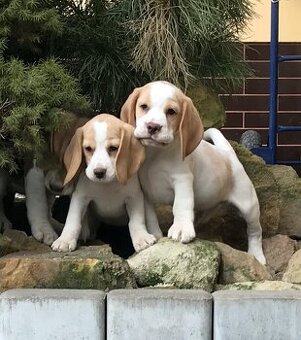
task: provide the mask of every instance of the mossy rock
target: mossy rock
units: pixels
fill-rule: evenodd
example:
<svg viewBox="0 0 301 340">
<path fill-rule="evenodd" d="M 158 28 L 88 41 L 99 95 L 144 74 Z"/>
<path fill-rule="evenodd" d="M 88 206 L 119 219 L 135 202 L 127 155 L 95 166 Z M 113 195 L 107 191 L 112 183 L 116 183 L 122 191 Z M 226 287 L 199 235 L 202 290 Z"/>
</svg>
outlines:
<svg viewBox="0 0 301 340">
<path fill-rule="evenodd" d="M 217 94 L 212 90 L 203 85 L 199 84 L 198 85 L 187 90 L 187 94 L 192 100 L 199 113 L 205 128 L 213 127 L 220 128 L 224 126 L 225 120 L 225 111 L 221 100 Z"/>
<path fill-rule="evenodd" d="M 132 273 L 126 261 L 111 252 L 110 246 L 99 246 L 81 247 L 77 250 L 71 253 L 62 253 L 50 252 L 46 253 L 32 252 L 21 252 L 10 254 L 0 258 L 0 289 L 25 288 L 61 288 L 84 289 L 92 289 L 109 290 L 117 288 L 135 288 L 136 284 Z"/>
<path fill-rule="evenodd" d="M 231 141 L 231 144 L 235 151 L 240 161 L 244 167 L 254 186 L 259 200 L 261 214 L 260 219 L 264 237 L 269 237 L 277 234 L 280 220 L 280 212 L 282 201 L 279 186 L 271 169 L 271 167 L 266 165 L 262 158 L 255 155 L 238 143 Z"/>
<path fill-rule="evenodd" d="M 158 286 L 164 286 L 180 288 L 199 288 L 211 292 L 217 280 L 220 257 L 219 253 L 214 243 L 200 240 L 195 240 L 188 244 L 184 244 L 165 238 L 163 238 L 156 244 L 133 256 L 127 260 L 135 276 L 137 282 L 141 287 Z"/>
<path fill-rule="evenodd" d="M 257 260 L 254 256 L 249 254 L 245 252 L 234 249 L 227 245 L 222 243 L 216 242 L 216 245 L 221 254 L 221 263 L 219 277 L 219 284 L 228 284 L 237 282 L 252 281 L 257 281 L 270 280 L 271 276 L 266 267 L 259 262 Z"/>
<path fill-rule="evenodd" d="M 0 257 L 1 257 L 10 253 L 12 253 L 18 250 L 14 246 L 11 239 L 4 235 L 0 234 Z"/>
</svg>

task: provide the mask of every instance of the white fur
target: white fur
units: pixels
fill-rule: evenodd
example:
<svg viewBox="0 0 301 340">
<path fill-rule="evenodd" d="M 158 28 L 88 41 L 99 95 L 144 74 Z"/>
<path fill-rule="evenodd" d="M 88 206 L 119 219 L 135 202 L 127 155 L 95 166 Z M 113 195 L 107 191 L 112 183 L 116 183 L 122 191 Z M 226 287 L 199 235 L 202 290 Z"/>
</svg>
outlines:
<svg viewBox="0 0 301 340">
<path fill-rule="evenodd" d="M 248 241 L 248 252 L 256 257 L 261 263 L 265 263 L 265 258 L 262 251 L 261 236 L 262 232 L 259 220 L 260 213 L 258 201 L 254 187 L 230 145 L 219 131 L 215 129 L 208 129 L 204 137 L 213 140 L 214 146 L 203 139 L 199 145 L 183 162 L 181 154 L 179 139 L 175 138 L 171 143 L 162 148 L 158 148 L 156 144 L 148 143 L 146 159 L 139 173 L 142 188 L 146 196 L 146 222 L 148 230 L 155 235 L 162 235 L 153 206 L 157 204 L 173 204 L 174 222 L 168 232 L 168 236 L 185 243 L 190 241 L 195 237 L 194 222 L 194 208 L 204 213 L 209 212 L 220 202 L 228 201 L 234 204 L 240 211 L 247 223 Z M 159 136 L 149 136 L 143 128 L 148 121 L 162 124 L 161 113 L 158 120 L 155 115 L 149 114 L 154 110 L 159 111 L 162 103 L 172 95 L 173 86 L 158 82 L 153 82 L 150 92 L 152 107 L 143 118 L 137 119 L 135 135 L 141 138 L 151 138 L 157 141 Z M 164 125 L 161 129 L 167 131 L 168 127 Z M 232 171 L 229 179 L 228 175 L 228 169 Z M 169 85 L 169 91 L 165 90 Z M 142 137 L 144 132 L 146 136 Z"/>
<path fill-rule="evenodd" d="M 172 142 L 174 138 L 173 130 L 167 125 L 167 121 L 165 113 L 163 109 L 164 104 L 167 99 L 172 99 L 175 91 L 175 89 L 167 83 L 163 82 L 156 82 L 156 86 L 152 86 L 150 93 L 151 105 L 147 114 L 140 119 L 136 121 L 136 126 L 134 134 L 136 138 L 149 138 L 149 134 L 147 128 L 147 123 L 155 123 L 161 125 L 162 127 L 161 131 L 152 137 L 152 139 L 148 139 L 143 142 L 147 145 L 165 144 Z"/>
<path fill-rule="evenodd" d="M 92 181 L 109 182 L 116 178 L 116 174 L 114 164 L 112 160 L 106 151 L 107 143 L 106 145 L 107 135 L 107 124 L 104 122 L 95 122 L 93 125 L 95 132 L 95 139 L 96 147 L 92 157 L 87 165 L 86 172 L 87 177 Z M 100 180 L 98 180 L 93 171 L 97 168 L 101 168 L 106 169 L 106 174 L 104 178 Z"/>
<path fill-rule="evenodd" d="M 154 243 L 156 239 L 154 236 L 148 233 L 145 225 L 144 204 L 144 198 L 137 175 L 129 179 L 126 185 L 121 185 L 116 178 L 116 171 L 115 166 L 108 154 L 106 148 L 107 123 L 103 122 L 95 125 L 95 135 L 96 149 L 85 171 L 81 173 L 71 200 L 70 206 L 65 226 L 61 235 L 52 245 L 52 249 L 56 251 L 71 251 L 75 249 L 77 244 L 77 240 L 82 227 L 82 219 L 90 202 L 94 202 L 100 220 L 107 222 L 111 224 L 122 225 L 129 223 L 129 228 L 134 248 L 138 252 Z M 88 176 L 97 167 L 106 167 L 110 177 L 99 180 L 93 176 Z M 89 172 L 87 170 L 90 166 Z"/>
<path fill-rule="evenodd" d="M 25 177 L 25 189 L 26 199 L 27 215 L 31 228 L 32 235 L 39 241 L 43 242 L 49 245 L 55 240 L 58 236 L 51 226 L 50 219 L 50 208 L 47 197 L 46 193 L 44 172 L 40 168 L 33 166 L 28 172 Z"/>
</svg>

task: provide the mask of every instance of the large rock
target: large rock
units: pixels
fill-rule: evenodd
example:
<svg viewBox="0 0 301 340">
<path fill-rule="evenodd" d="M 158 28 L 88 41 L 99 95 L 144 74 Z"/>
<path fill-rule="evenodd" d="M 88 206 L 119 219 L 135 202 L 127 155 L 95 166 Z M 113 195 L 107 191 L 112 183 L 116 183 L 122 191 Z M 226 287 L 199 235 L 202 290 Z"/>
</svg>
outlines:
<svg viewBox="0 0 301 340">
<path fill-rule="evenodd" d="M 207 87 L 202 84 L 197 85 L 188 89 L 187 94 L 192 99 L 195 106 L 197 108 L 205 128 L 213 127 L 220 128 L 224 126 L 225 120 L 225 111 L 221 100 L 219 96 L 213 91 Z"/>
<path fill-rule="evenodd" d="M 12 253 L 19 251 L 30 251 L 49 252 L 50 248 L 46 245 L 39 242 L 32 237 L 28 237 L 24 232 L 18 230 L 8 229 L 3 234 L 0 234 L 0 257 Z"/>
<path fill-rule="evenodd" d="M 88 247 L 81 247 L 77 250 L 70 253 L 42 252 L 21 252 L 10 254 L 0 258 L 0 289 L 25 288 L 68 288 L 79 289 L 77 288 L 108 290 L 116 288 L 131 288 L 136 287 L 135 280 L 129 267 L 126 261 L 113 254 L 109 246 L 92 246 Z"/>
<path fill-rule="evenodd" d="M 164 286 L 180 288 L 199 288 L 211 292 L 217 280 L 220 256 L 215 244 L 211 242 L 196 240 L 188 244 L 183 244 L 169 239 L 163 238 L 156 244 L 131 257 L 127 260 L 131 269 L 133 270 L 138 285 L 143 287 L 152 286 Z"/>
<path fill-rule="evenodd" d="M 293 240 L 285 235 L 276 235 L 276 236 L 263 240 L 263 249 L 267 262 L 267 267 L 272 275 L 274 279 L 281 280 L 284 272 L 288 265 L 289 260 L 297 249 L 297 241 Z"/>
<path fill-rule="evenodd" d="M 226 284 L 238 282 L 251 281 L 255 281 L 270 280 L 271 276 L 267 270 L 262 264 L 258 262 L 254 256 L 244 252 L 234 249 L 227 245 L 222 243 L 216 242 L 217 247 L 221 254 L 221 264 L 219 278 L 219 284 Z"/>
<path fill-rule="evenodd" d="M 301 250 L 298 250 L 291 258 L 288 264 L 287 270 L 285 272 L 283 276 L 283 281 L 288 282 L 299 284 L 301 284 Z"/>
<path fill-rule="evenodd" d="M 289 290 L 301 290 L 301 285 L 294 284 L 281 281 L 266 281 L 258 282 L 251 281 L 247 282 L 241 282 L 225 285 L 217 285 L 216 290 L 254 290 L 273 291 L 278 290 L 276 291 Z"/>
<path fill-rule="evenodd" d="M 301 237 L 301 180 L 298 176 L 296 172 L 292 167 L 281 165 L 276 165 L 268 167 L 272 172 L 277 183 L 279 188 L 281 202 L 280 209 L 280 219 L 278 229 L 278 233 L 293 236 Z"/>
</svg>

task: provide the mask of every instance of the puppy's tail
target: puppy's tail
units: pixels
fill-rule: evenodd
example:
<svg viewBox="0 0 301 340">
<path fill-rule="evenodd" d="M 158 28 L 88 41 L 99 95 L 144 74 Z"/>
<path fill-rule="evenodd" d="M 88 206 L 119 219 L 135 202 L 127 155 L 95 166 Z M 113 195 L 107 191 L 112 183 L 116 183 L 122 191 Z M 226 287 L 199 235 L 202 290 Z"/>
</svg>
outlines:
<svg viewBox="0 0 301 340">
<path fill-rule="evenodd" d="M 224 150 L 224 151 L 233 153 L 235 156 L 235 153 L 231 145 L 230 144 L 219 130 L 215 128 L 208 128 L 204 133 L 204 140 L 208 141 L 212 141 L 213 144 L 219 149 Z"/>
</svg>

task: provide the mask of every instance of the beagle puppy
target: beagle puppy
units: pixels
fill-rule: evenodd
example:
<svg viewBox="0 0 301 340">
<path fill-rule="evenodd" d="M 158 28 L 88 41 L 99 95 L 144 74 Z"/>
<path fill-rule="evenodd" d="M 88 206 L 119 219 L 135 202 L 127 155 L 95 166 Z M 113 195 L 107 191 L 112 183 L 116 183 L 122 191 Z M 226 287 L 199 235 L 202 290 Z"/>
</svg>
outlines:
<svg viewBox="0 0 301 340">
<path fill-rule="evenodd" d="M 175 86 L 165 81 L 154 81 L 134 90 L 121 109 L 121 119 L 135 127 L 134 134 L 146 147 L 146 159 L 139 172 L 140 182 L 145 195 L 146 223 L 148 230 L 158 238 L 162 235 L 154 208 L 158 204 L 168 204 L 173 205 L 174 221 L 168 232 L 168 237 L 185 243 L 189 242 L 195 238 L 194 219 L 194 209 L 202 212 L 205 220 L 220 202 L 229 201 L 237 207 L 247 223 L 248 241 L 248 252 L 256 257 L 261 263 L 265 263 L 265 259 L 262 249 L 262 231 L 259 219 L 260 213 L 258 200 L 253 185 L 231 146 L 219 131 L 215 129 L 210 129 L 205 132 L 205 139 L 211 140 L 213 144 L 203 139 L 204 131 L 200 117 L 191 99 Z"/>
<path fill-rule="evenodd" d="M 82 127 L 77 130 L 65 152 L 64 161 L 67 172 L 65 184 L 69 183 L 79 174 L 78 180 L 72 196 L 69 210 L 65 225 L 61 235 L 52 245 L 52 249 L 56 251 L 71 251 L 76 248 L 78 237 L 82 227 L 82 221 L 88 206 L 91 202 L 99 216 L 100 220 L 114 225 L 123 225 L 128 222 L 131 237 L 134 249 L 138 252 L 156 242 L 156 237 L 147 232 L 145 224 L 144 199 L 138 178 L 137 172 L 145 158 L 145 150 L 141 143 L 134 137 L 133 127 L 108 114 L 100 114 L 89 121 Z"/>
<path fill-rule="evenodd" d="M 18 192 L 26 195 L 26 199 L 27 215 L 32 234 L 37 240 L 46 244 L 51 245 L 58 236 L 54 227 L 58 227 L 59 223 L 52 218 L 51 210 L 56 195 L 71 195 L 73 188 L 72 182 L 66 186 L 62 185 L 66 174 L 63 162 L 63 155 L 69 143 L 77 128 L 85 124 L 89 118 L 77 117 L 70 113 L 66 113 L 69 124 L 67 127 L 53 133 L 49 142 L 49 152 L 45 155 L 43 161 L 26 161 L 24 167 L 24 184 L 21 176 L 12 179 L 7 172 L 3 170 L 0 171 L 0 232 L 5 230 L 11 228 L 11 224 L 5 215 L 3 205 L 3 200 L 5 195 L 8 190 L 14 193 Z"/>
</svg>

